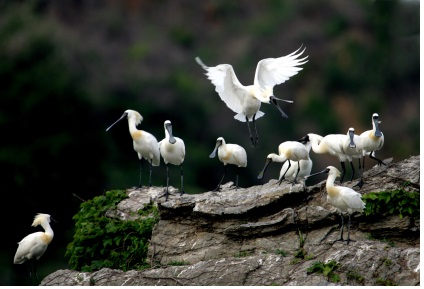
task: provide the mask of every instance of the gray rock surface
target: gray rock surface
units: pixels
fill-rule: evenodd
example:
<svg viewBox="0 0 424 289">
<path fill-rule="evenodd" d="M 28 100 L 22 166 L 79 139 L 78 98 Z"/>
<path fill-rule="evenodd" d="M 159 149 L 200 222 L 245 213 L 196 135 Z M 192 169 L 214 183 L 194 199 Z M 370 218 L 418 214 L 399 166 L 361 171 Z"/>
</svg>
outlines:
<svg viewBox="0 0 424 289">
<path fill-rule="evenodd" d="M 151 202 L 157 203 L 161 216 L 153 231 L 148 254 L 152 269 L 125 272 L 105 268 L 94 273 L 84 273 L 68 270 L 60 270 L 49 275 L 42 281 L 41 285 L 336 285 L 321 273 L 308 274 L 307 270 L 313 263 L 333 260 L 339 263 L 339 267 L 333 272 L 340 277 L 339 285 L 420 285 L 420 259 L 419 220 L 408 217 L 391 216 L 382 218 L 366 218 L 363 214 L 355 213 L 352 217 L 351 238 L 356 242 L 334 242 L 339 236 L 340 217 L 334 208 L 326 202 L 325 182 L 305 188 L 301 185 L 293 185 L 283 182 L 279 187 L 274 179 L 266 184 L 238 190 L 233 189 L 230 183 L 226 184 L 221 192 L 207 192 L 202 194 L 179 196 L 177 189 L 172 188 L 173 195 L 165 202 L 163 198 L 158 198 L 163 192 L 163 188 L 153 188 L 138 190 L 128 190 L 129 198 L 119 204 L 117 212 L 109 212 L 109 216 L 123 219 L 131 219 L 135 212 Z M 400 162 L 392 164 L 390 159 L 385 161 L 389 166 L 374 167 L 364 173 L 365 184 L 358 193 L 379 192 L 397 189 L 401 186 L 407 191 L 419 191 L 420 156 L 415 156 Z M 357 181 L 342 184 L 351 188 Z M 186 264 L 182 266 L 170 266 L 175 263 Z"/>
</svg>

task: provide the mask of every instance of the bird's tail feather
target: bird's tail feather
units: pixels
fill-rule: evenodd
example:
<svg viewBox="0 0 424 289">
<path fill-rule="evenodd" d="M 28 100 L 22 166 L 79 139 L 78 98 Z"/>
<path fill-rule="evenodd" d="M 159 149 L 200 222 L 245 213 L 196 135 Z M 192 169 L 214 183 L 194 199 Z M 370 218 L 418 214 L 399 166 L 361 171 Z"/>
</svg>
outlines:
<svg viewBox="0 0 424 289">
<path fill-rule="evenodd" d="M 240 121 L 242 122 L 246 122 L 246 115 L 243 113 L 239 113 L 234 116 L 235 119 Z M 259 111 L 256 113 L 255 120 L 263 116 L 265 114 L 261 111 Z M 253 117 L 248 120 L 250 121 L 254 120 L 253 119 Z"/>
</svg>

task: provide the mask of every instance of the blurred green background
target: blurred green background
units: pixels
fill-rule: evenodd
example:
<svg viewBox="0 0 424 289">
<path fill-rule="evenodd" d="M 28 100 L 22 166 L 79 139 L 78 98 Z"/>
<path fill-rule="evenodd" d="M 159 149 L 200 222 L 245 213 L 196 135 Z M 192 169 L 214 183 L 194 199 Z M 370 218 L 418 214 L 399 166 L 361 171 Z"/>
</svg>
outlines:
<svg viewBox="0 0 424 289">
<path fill-rule="evenodd" d="M 125 189 L 138 184 L 139 163 L 133 148 L 126 121 L 122 121 L 106 134 L 105 129 L 122 115 L 125 109 L 135 109 L 145 117 L 139 128 L 150 132 L 159 140 L 164 138 L 163 121 L 172 120 L 174 134 L 184 140 L 186 145 L 185 188 L 188 193 L 201 193 L 215 188 L 222 175 L 222 165 L 217 158 L 209 159 L 217 137 L 222 136 L 227 142 L 242 145 L 248 153 L 248 167 L 240 172 L 240 186 L 245 187 L 261 184 L 277 178 L 281 165 L 272 165 L 261 182 L 256 179 L 268 153 L 275 152 L 281 142 L 298 139 L 311 132 L 319 134 L 344 133 L 353 126 L 358 134 L 371 128 L 371 114 L 379 113 L 386 143 L 376 156 L 382 159 L 393 157 L 395 162 L 419 153 L 419 1 L 363 0 L 330 0 L 198 1 L 134 0 L 96 1 L 68 0 L 4 1 L 0 2 L 0 159 L 4 225 L 0 256 L 0 285 L 29 285 L 27 265 L 12 265 L 18 241 L 28 234 L 42 229 L 30 227 L 35 213 L 50 213 L 59 223 L 51 223 L 56 236 L 38 265 L 40 280 L 56 270 L 68 267 L 64 253 L 73 236 L 73 216 L 79 209 L 80 200 L 72 194 L 88 200 L 110 189 Z M 283 119 L 278 111 L 270 105 L 263 104 L 261 110 L 267 114 L 257 121 L 260 143 L 258 150 L 251 148 L 246 124 L 233 119 L 234 113 L 222 102 L 201 68 L 193 59 L 198 55 L 209 67 L 224 63 L 232 64 L 241 83 L 247 85 L 252 84 L 257 62 L 264 58 L 284 56 L 294 51 L 303 44 L 310 59 L 299 74 L 273 90 L 277 97 L 293 100 L 294 104 L 280 103 L 290 119 Z M 335 157 L 311 153 L 315 172 L 329 165 L 340 166 Z M 163 164 L 153 170 L 153 185 L 165 185 L 166 168 Z M 179 168 L 171 167 L 171 186 L 179 187 Z M 235 168 L 230 165 L 225 182 L 235 180 Z M 367 168 L 376 163 L 367 159 Z"/>
</svg>

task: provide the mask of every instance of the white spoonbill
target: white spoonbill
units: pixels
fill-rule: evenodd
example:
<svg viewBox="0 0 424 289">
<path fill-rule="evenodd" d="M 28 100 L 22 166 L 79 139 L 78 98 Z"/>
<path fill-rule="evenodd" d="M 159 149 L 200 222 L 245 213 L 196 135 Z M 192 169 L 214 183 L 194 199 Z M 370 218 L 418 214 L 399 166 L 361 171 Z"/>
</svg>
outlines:
<svg viewBox="0 0 424 289">
<path fill-rule="evenodd" d="M 372 116 L 372 124 L 373 128 L 372 130 L 368 130 L 364 132 L 359 136 L 358 149 L 362 150 L 362 168 L 360 180 L 355 186 L 359 186 L 361 188 L 363 185 L 363 173 L 365 169 L 365 156 L 368 154 L 370 158 L 376 160 L 379 166 L 386 165 L 383 161 L 375 157 L 375 151 L 381 149 L 384 143 L 384 134 L 380 130 L 378 124 L 382 121 L 379 121 L 379 116 L 376 112 Z M 361 165 L 360 168 L 361 171 Z"/>
<path fill-rule="evenodd" d="M 345 163 L 348 159 L 350 163 L 352 168 L 352 173 L 351 180 L 352 180 L 355 172 L 352 161 L 352 157 L 359 157 L 355 142 L 354 143 L 355 138 L 358 142 L 358 136 L 355 137 L 353 128 L 349 128 L 347 134 L 330 134 L 323 137 L 319 135 L 311 133 L 308 134 L 298 141 L 310 142 L 312 146 L 313 153 L 322 154 L 329 154 L 337 157 L 341 164 L 342 170 L 342 174 L 340 179 L 340 183 L 342 183 L 346 172 Z"/>
<path fill-rule="evenodd" d="M 308 177 L 320 174 L 327 173 L 328 175 L 326 184 L 327 196 L 327 201 L 335 207 L 337 208 L 340 213 L 342 224 L 340 233 L 340 237 L 337 241 L 344 241 L 343 236 L 344 221 L 342 213 L 347 212 L 349 217 L 348 224 L 348 232 L 347 245 L 351 241 L 355 241 L 350 239 L 350 235 L 351 213 L 356 212 L 362 212 L 365 207 L 365 203 L 361 200 L 361 195 L 352 189 L 347 187 L 333 185 L 336 177 L 340 177 L 340 172 L 336 168 L 332 166 L 328 166 L 326 169 L 320 172 L 313 174 Z"/>
<path fill-rule="evenodd" d="M 182 164 L 184 160 L 185 156 L 185 145 L 183 140 L 177 137 L 174 137 L 172 131 L 172 125 L 171 121 L 167 120 L 164 123 L 165 134 L 165 138 L 159 142 L 159 147 L 160 153 L 163 159 L 166 166 L 167 172 L 167 183 L 166 181 L 167 186 L 165 194 L 167 201 L 169 193 L 168 186 L 169 188 L 169 170 L 168 163 L 175 165 L 179 165 L 181 174 L 181 190 L 180 195 L 184 194 L 183 181 L 183 169 Z"/>
<path fill-rule="evenodd" d="M 126 110 L 122 116 L 105 130 L 107 131 L 118 122 L 126 117 L 128 120 L 128 125 L 130 134 L 133 140 L 133 149 L 137 152 L 140 163 L 140 177 L 139 188 L 143 187 L 142 186 L 142 158 L 146 159 L 150 164 L 150 169 L 149 186 L 151 186 L 152 166 L 160 166 L 160 155 L 158 142 L 156 138 L 151 134 L 143 130 L 138 130 L 137 127 L 143 120 L 143 118 L 137 111 L 131 110 Z"/>
<path fill-rule="evenodd" d="M 236 144 L 226 144 L 224 138 L 218 136 L 215 148 L 209 157 L 213 159 L 216 155 L 217 150 L 218 152 L 218 157 L 220 161 L 224 163 L 224 173 L 217 187 L 214 191 L 220 191 L 220 187 L 223 180 L 226 174 L 227 164 L 232 164 L 237 166 L 236 177 L 236 190 L 238 187 L 238 167 L 247 167 L 247 156 L 246 152 L 244 148 Z"/>
<path fill-rule="evenodd" d="M 307 160 L 302 159 L 298 162 L 294 162 L 292 163 L 289 169 L 289 163 L 288 161 L 284 162 L 284 163 L 280 171 L 279 178 L 280 179 L 282 179 L 284 174 L 285 174 L 284 179 L 290 182 L 294 181 L 296 177 L 296 174 L 298 174 L 297 177 L 300 181 L 304 183 L 304 177 L 309 175 L 310 174 L 312 169 L 313 163 L 311 159 Z M 310 142 L 305 144 L 305 146 L 309 154 L 311 147 L 311 146 Z"/>
<path fill-rule="evenodd" d="M 35 260 L 39 260 L 46 250 L 48 246 L 52 240 L 54 235 L 53 231 L 49 224 L 51 218 L 49 214 L 42 214 L 40 213 L 35 216 L 32 226 L 35 227 L 41 225 L 46 232 L 36 232 L 28 235 L 19 242 L 18 241 L 19 246 L 14 257 L 14 264 L 21 264 L 28 260 L 33 260 L 34 264 L 34 274 L 38 285 L 39 283 L 38 277 L 36 271 L 36 265 Z M 30 280 L 32 280 L 32 276 L 31 262 L 30 265 Z"/>
<path fill-rule="evenodd" d="M 279 100 L 291 103 L 293 101 L 284 100 L 277 98 L 273 95 L 273 86 L 283 83 L 291 77 L 297 74 L 303 68 L 297 67 L 307 62 L 306 58 L 298 59 L 305 49 L 297 55 L 299 49 L 288 55 L 277 58 L 269 58 L 259 61 L 257 65 L 253 85 L 244 86 L 240 83 L 235 74 L 233 67 L 229 64 L 221 64 L 214 67 L 208 67 L 201 61 L 199 57 L 195 58 L 196 62 L 206 71 L 208 78 L 216 88 L 216 91 L 228 107 L 237 114 L 233 117 L 242 122 L 246 122 L 249 130 L 252 146 L 257 147 L 259 138 L 256 127 L 255 120 L 263 116 L 263 112 L 259 111 L 262 102 L 275 105 L 278 109 L 284 118 L 288 118 L 276 101 Z M 250 127 L 249 122 L 253 122 L 255 130 L 255 137 L 254 139 Z"/>
<path fill-rule="evenodd" d="M 257 178 L 262 179 L 266 170 L 270 163 L 275 162 L 279 162 L 283 163 L 288 161 L 287 171 L 280 177 L 279 182 L 279 186 L 285 178 L 285 176 L 289 171 L 291 167 L 291 161 L 299 163 L 298 164 L 296 171 L 292 184 L 297 183 L 297 178 L 299 174 L 301 168 L 300 164 L 300 160 L 310 161 L 309 155 L 309 151 L 306 146 L 299 141 L 287 141 L 280 144 L 278 148 L 279 155 L 272 153 L 268 155 L 265 165 L 263 169 L 260 173 Z"/>
</svg>

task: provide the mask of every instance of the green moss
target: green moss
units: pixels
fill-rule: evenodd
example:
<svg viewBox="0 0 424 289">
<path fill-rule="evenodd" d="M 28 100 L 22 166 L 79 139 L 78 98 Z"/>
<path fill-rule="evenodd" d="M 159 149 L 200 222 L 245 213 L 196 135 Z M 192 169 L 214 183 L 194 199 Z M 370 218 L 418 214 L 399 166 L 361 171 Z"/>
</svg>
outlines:
<svg viewBox="0 0 424 289">
<path fill-rule="evenodd" d="M 340 276 L 334 273 L 334 271 L 340 267 L 340 264 L 333 260 L 329 261 L 325 263 L 321 262 L 314 262 L 311 267 L 307 268 L 307 274 L 317 273 L 321 273 L 330 280 L 335 283 L 340 282 Z"/>
<path fill-rule="evenodd" d="M 88 271 L 92 271 L 99 270 L 104 267 L 125 270 L 146 268 L 148 266 L 145 261 L 147 256 L 148 242 L 151 236 L 153 226 L 158 220 L 158 212 L 156 207 L 152 205 L 148 206 L 139 212 L 140 216 L 145 216 L 134 221 L 124 221 L 114 218 L 110 218 L 105 215 L 108 210 L 114 210 L 119 202 L 127 197 L 124 190 L 113 190 L 85 202 L 80 205 L 80 211 L 72 218 L 76 221 L 75 228 L 75 232 L 73 240 L 67 247 L 65 255 L 70 258 L 69 261 L 70 267 L 75 270 Z"/>
</svg>

